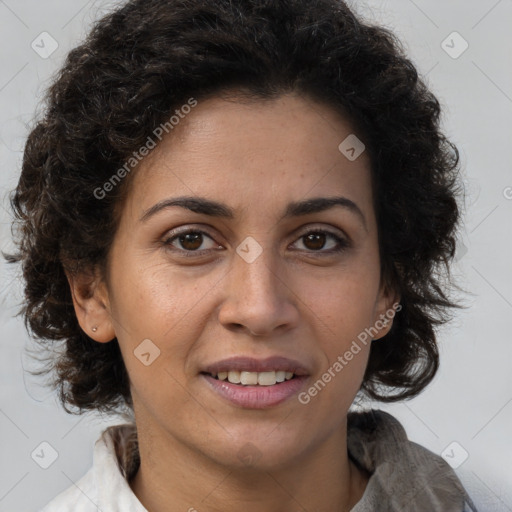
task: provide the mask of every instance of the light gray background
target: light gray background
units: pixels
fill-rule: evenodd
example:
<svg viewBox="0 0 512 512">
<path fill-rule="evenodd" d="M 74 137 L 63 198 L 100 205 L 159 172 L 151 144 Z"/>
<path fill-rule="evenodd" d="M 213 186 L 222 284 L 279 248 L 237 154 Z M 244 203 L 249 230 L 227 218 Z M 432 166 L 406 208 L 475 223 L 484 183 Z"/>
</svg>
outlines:
<svg viewBox="0 0 512 512">
<path fill-rule="evenodd" d="M 409 53 L 445 107 L 444 125 L 447 133 L 461 150 L 467 195 L 465 225 L 454 270 L 461 284 L 473 294 L 465 296 L 469 309 L 459 312 L 452 324 L 440 332 L 441 370 L 433 382 L 419 398 L 391 406 L 373 404 L 391 412 L 403 423 L 411 439 L 456 462 L 469 455 L 456 470 L 482 512 L 512 511 L 512 347 L 509 323 L 512 316 L 512 275 L 510 255 L 512 251 L 512 174 L 511 170 L 512 78 L 511 42 L 512 0 L 368 0 L 352 3 L 359 12 L 398 33 Z M 33 367 L 23 351 L 31 343 L 20 318 L 12 318 L 22 294 L 16 272 L 2 261 L 0 299 L 0 512 L 29 512 L 37 509 L 81 477 L 92 464 L 92 445 L 103 428 L 117 419 L 67 415 L 57 404 L 56 397 L 22 369 Z M 1 54 L 0 83 L 0 241 L 3 251 L 11 248 L 7 193 L 15 187 L 19 173 L 24 141 L 51 75 L 60 67 L 67 52 L 82 39 L 91 23 L 115 2 L 76 0 L 0 0 Z M 47 469 L 42 469 L 30 456 L 43 440 L 55 448 L 59 458 Z M 44 30 L 58 42 L 58 49 L 48 58 L 43 58 L 31 48 L 32 41 L 40 42 Z M 455 59 L 466 40 L 469 47 Z"/>
</svg>

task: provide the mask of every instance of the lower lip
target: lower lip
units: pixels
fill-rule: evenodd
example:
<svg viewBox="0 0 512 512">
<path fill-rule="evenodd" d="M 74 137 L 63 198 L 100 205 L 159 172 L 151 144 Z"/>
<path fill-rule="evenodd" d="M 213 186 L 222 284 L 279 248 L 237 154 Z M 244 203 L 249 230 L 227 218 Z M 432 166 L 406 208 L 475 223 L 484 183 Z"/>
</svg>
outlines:
<svg viewBox="0 0 512 512">
<path fill-rule="evenodd" d="M 284 382 L 269 386 L 249 386 L 233 384 L 228 381 L 223 381 L 216 379 L 210 375 L 203 374 L 201 375 L 213 389 L 217 393 L 235 405 L 243 408 L 256 409 L 265 409 L 279 404 L 299 393 L 300 389 L 304 386 L 307 376 L 302 376 L 296 377 Z"/>
</svg>

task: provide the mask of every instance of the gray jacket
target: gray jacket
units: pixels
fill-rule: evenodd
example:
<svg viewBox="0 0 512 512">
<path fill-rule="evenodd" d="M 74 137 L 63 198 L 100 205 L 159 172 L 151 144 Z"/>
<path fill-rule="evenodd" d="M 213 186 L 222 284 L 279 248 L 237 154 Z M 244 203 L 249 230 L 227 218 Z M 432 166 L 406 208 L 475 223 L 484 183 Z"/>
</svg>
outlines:
<svg viewBox="0 0 512 512">
<path fill-rule="evenodd" d="M 351 412 L 348 416 L 348 447 L 349 455 L 355 464 L 372 474 L 363 496 L 350 512 L 478 512 L 454 471 L 444 459 L 418 444 L 408 440 L 404 428 L 392 415 L 380 410 L 372 410 L 363 412 Z"/>
</svg>

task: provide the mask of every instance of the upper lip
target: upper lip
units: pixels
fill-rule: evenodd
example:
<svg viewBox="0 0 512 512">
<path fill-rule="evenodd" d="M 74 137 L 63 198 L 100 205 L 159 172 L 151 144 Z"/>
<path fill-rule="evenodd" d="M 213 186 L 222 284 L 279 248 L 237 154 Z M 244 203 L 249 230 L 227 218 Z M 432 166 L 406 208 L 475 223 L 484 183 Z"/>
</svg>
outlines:
<svg viewBox="0 0 512 512">
<path fill-rule="evenodd" d="M 275 370 L 281 370 L 291 372 L 298 376 L 304 376 L 309 375 L 309 371 L 304 365 L 297 361 L 283 356 L 275 356 L 264 359 L 257 359 L 250 357 L 235 356 L 211 364 L 203 368 L 202 372 L 209 373 L 214 375 L 220 372 L 225 372 L 234 370 L 237 371 L 263 372 Z"/>
</svg>

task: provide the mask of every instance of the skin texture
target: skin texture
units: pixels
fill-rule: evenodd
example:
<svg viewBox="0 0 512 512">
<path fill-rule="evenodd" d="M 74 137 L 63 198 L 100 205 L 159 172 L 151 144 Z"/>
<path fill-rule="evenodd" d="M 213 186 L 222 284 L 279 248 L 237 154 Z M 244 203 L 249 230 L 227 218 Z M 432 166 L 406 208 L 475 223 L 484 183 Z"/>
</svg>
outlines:
<svg viewBox="0 0 512 512">
<path fill-rule="evenodd" d="M 315 511 L 350 510 L 363 494 L 368 477 L 348 460 L 346 444 L 346 415 L 363 379 L 370 345 L 365 346 L 307 406 L 294 397 L 274 407 L 257 411 L 236 407 L 213 392 L 199 374 L 204 365 L 238 354 L 262 359 L 276 354 L 300 360 L 310 371 L 308 388 L 349 348 L 353 340 L 391 307 L 397 298 L 381 287 L 376 219 L 372 202 L 370 163 L 365 153 L 351 163 L 337 147 L 353 130 L 348 122 L 327 107 L 295 93 L 267 101 L 241 101 L 213 98 L 202 101 L 138 167 L 122 210 L 120 225 L 109 254 L 108 275 L 103 278 L 98 271 L 94 281 L 68 276 L 80 325 L 96 342 L 105 343 L 117 337 L 130 378 L 142 464 L 130 485 L 141 502 L 151 512 L 190 510 L 227 511 Z M 180 196 L 199 196 L 221 202 L 236 210 L 234 219 L 221 219 L 172 206 L 141 222 L 142 214 L 161 200 Z M 295 218 L 282 219 L 285 207 L 292 201 L 341 195 L 356 203 L 366 219 L 341 206 Z M 160 356 L 147 367 L 132 353 L 143 339 L 150 339 L 160 350 Z M 248 235 L 255 239 L 264 251 L 249 264 L 235 250 Z M 307 228 L 327 229 L 350 243 L 341 253 L 329 252 L 338 245 L 331 236 L 307 241 Z M 205 231 L 203 238 L 182 243 L 169 232 L 179 227 Z M 238 455 L 248 441 L 258 449 L 258 456 L 249 468 Z M 205 254 L 188 258 L 179 255 L 196 248 L 208 250 Z M 383 337 L 391 327 L 390 321 L 375 338 Z"/>
</svg>

